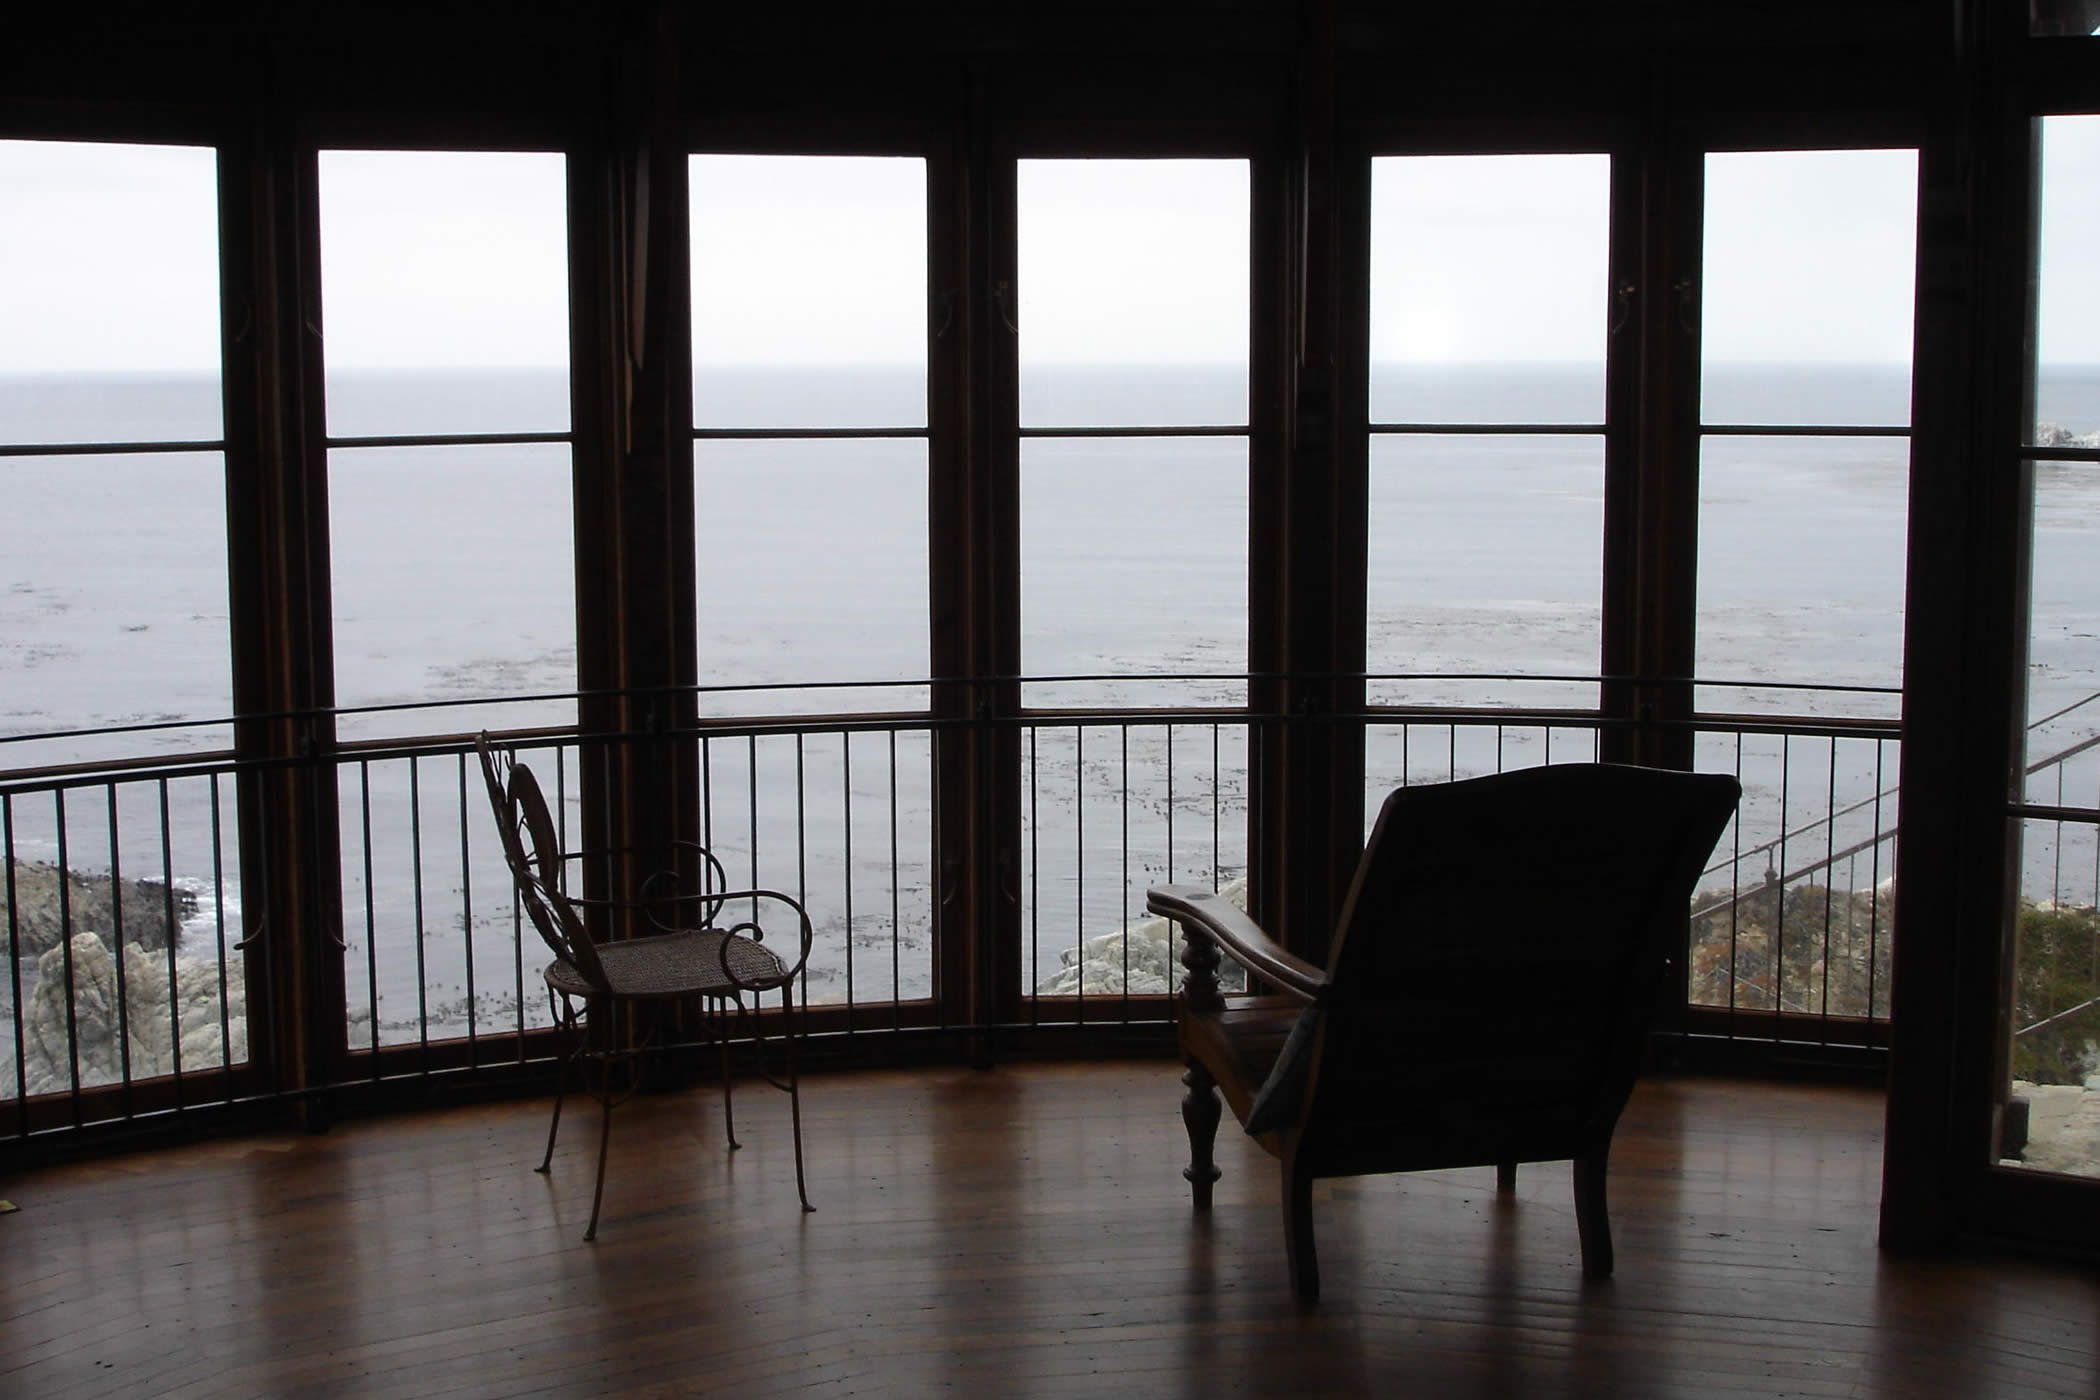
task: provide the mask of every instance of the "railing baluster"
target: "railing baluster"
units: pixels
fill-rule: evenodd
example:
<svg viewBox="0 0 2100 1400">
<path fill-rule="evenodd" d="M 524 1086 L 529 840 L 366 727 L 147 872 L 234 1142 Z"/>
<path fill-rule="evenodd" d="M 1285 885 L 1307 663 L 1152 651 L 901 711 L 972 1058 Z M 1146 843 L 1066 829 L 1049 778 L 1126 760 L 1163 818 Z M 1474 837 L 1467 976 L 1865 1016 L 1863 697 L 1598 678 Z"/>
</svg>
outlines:
<svg viewBox="0 0 2100 1400">
<path fill-rule="evenodd" d="M 5 864 L 4 878 L 8 909 L 7 930 L 8 972 L 10 983 L 10 1011 L 13 1053 L 13 1071 L 17 1139 L 27 1139 L 30 1129 L 27 1107 L 27 1050 L 21 974 L 20 907 L 18 896 L 14 803 L 12 794 L 0 794 L 0 848 L 4 848 Z"/>
<path fill-rule="evenodd" d="M 64 977 L 70 1103 L 73 1127 L 82 1127 L 81 1080 L 79 1054 L 79 1030 L 77 1016 L 75 963 L 72 947 L 72 920 L 70 890 L 70 846 L 66 813 L 66 794 L 63 788 L 53 793 L 57 858 L 57 881 L 59 908 L 58 937 L 62 950 L 62 969 Z"/>
<path fill-rule="evenodd" d="M 223 795 L 220 784 L 220 775 L 215 772 L 210 775 L 210 796 L 214 905 L 214 932 L 219 970 L 219 1015 L 221 1058 L 227 1103 L 231 1103 L 235 1098 L 231 1029 L 227 932 L 225 909 L 226 874 L 224 866 Z"/>
<path fill-rule="evenodd" d="M 428 982 L 425 931 L 421 822 L 420 755 L 409 757 L 409 786 L 411 857 L 413 904 L 413 929 L 418 995 L 418 1035 L 420 1072 L 427 1076 L 430 1072 Z"/>
<path fill-rule="evenodd" d="M 1174 749 L 1174 727 L 1170 720 L 1165 726 L 1165 765 L 1167 825 L 1166 830 L 1166 858 L 1167 880 L 1170 884 L 1178 879 L 1178 866 L 1176 842 L 1176 795 Z"/>
<path fill-rule="evenodd" d="M 360 812 L 362 878 L 368 987 L 368 1004 L 370 1015 L 369 1043 L 373 1055 L 371 1073 L 376 1082 L 380 1076 L 378 1056 L 380 1030 L 380 995 L 378 983 L 377 924 L 372 825 L 371 763 L 362 759 L 359 763 L 361 800 Z"/>
<path fill-rule="evenodd" d="M 1028 805 L 1029 953 L 1028 966 L 1031 985 L 1038 979 L 1040 971 L 1040 929 L 1042 905 L 1040 887 L 1040 856 L 1041 814 L 1038 789 L 1040 770 L 1039 747 L 1039 727 L 1032 724 L 1027 727 L 1028 771 Z M 1039 1024 L 1040 1001 L 1032 996 L 1029 1001 L 1031 1024 Z"/>
<path fill-rule="evenodd" d="M 1075 826 L 1073 843 L 1074 859 L 1074 886 L 1073 909 L 1075 941 L 1075 958 L 1079 960 L 1080 973 L 1078 989 L 1079 1004 L 1078 1019 L 1084 1022 L 1086 991 L 1084 973 L 1084 927 L 1086 886 L 1084 768 L 1084 726 L 1076 722 L 1072 727 L 1074 747 L 1073 780 Z M 1169 810 L 1172 806 L 1170 789 Z"/>
<path fill-rule="evenodd" d="M 843 850 L 843 892 L 847 1025 L 849 1034 L 857 1029 L 858 1002 L 855 995 L 854 922 L 852 763 L 851 756 L 852 730 L 841 731 L 841 767 Z"/>
<path fill-rule="evenodd" d="M 1824 887 L 1824 920 L 1822 958 L 1823 964 L 1820 1014 L 1823 1019 L 1822 1043 L 1828 1045 L 1831 983 L 1833 978 L 1832 955 L 1832 928 L 1835 900 L 1836 822 L 1833 816 L 1825 822 L 1825 855 L 1827 876 Z M 1827 741 L 1828 755 L 1825 811 L 1833 814 L 1836 810 L 1837 740 L 1834 735 Z"/>
<path fill-rule="evenodd" d="M 1130 880 L 1130 805 L 1129 722 L 1125 721 L 1119 727 L 1120 787 L 1121 808 L 1120 817 L 1120 916 L 1126 928 L 1130 922 L 1133 905 L 1133 892 Z M 1129 940 L 1126 936 L 1122 941 L 1121 956 L 1122 1020 L 1129 1021 Z"/>
<path fill-rule="evenodd" d="M 891 919 L 891 987 L 892 1029 L 902 1029 L 901 966 L 901 874 L 898 811 L 898 780 L 897 731 L 891 728 L 888 732 L 889 786 L 889 820 Z"/>
<path fill-rule="evenodd" d="M 113 783 L 104 790 L 109 847 L 110 882 L 109 897 L 110 927 L 107 931 L 116 993 L 116 1061 L 124 1118 L 133 1117 L 128 975 L 124 955 L 124 906 L 118 801 L 118 786 Z"/>
<path fill-rule="evenodd" d="M 479 1066 L 478 1007 L 473 917 L 471 848 L 468 821 L 467 755 L 463 751 L 457 758 L 461 894 L 461 929 L 464 947 L 467 1026 L 470 1068 Z"/>
<path fill-rule="evenodd" d="M 808 900 L 807 853 L 807 792 L 805 736 L 798 731 L 795 737 L 797 899 L 807 905 Z M 801 999 L 804 1006 L 808 1004 L 808 968 L 806 963 L 801 974 Z M 709 877 L 703 869 L 703 881 Z"/>
<path fill-rule="evenodd" d="M 1214 721 L 1211 726 L 1212 746 L 1212 885 L 1214 890 L 1225 884 L 1222 873 L 1222 811 L 1223 781 L 1221 751 L 1221 725 Z"/>
<path fill-rule="evenodd" d="M 180 984 L 178 958 L 181 930 L 176 908 L 168 780 L 162 777 L 156 783 L 157 808 L 160 834 L 162 905 L 163 926 L 166 932 L 167 974 L 169 991 L 170 1051 L 171 1074 L 176 1088 L 176 1112 L 179 1117 L 185 1110 L 183 1088 L 184 1068 L 182 1056 L 182 990 Z"/>
<path fill-rule="evenodd" d="M 749 827 L 749 877 L 747 887 L 755 890 L 761 886 L 759 849 L 758 752 L 756 733 L 747 736 L 747 784 Z M 759 900 L 754 896 L 750 902 L 750 917 L 755 921 L 759 914 Z"/>
</svg>

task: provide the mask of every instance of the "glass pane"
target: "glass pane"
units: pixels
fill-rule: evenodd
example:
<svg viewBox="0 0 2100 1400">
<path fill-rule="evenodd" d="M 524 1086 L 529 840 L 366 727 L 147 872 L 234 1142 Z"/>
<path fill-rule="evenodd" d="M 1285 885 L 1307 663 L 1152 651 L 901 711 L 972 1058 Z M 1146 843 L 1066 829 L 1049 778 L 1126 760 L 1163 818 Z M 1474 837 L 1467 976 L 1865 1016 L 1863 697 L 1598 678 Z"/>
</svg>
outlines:
<svg viewBox="0 0 2100 1400">
<path fill-rule="evenodd" d="M 1709 730 L 1696 735 L 1696 769 L 1733 773 L 1743 785 L 1743 797 L 1694 890 L 1689 935 L 1690 999 L 1696 1004 L 1751 1012 L 1822 1018 L 1887 1017 L 1893 944 L 1892 904 L 1900 740 Z M 1760 1034 L 1752 1025 L 1739 1025 L 1737 1035 Z"/>
<path fill-rule="evenodd" d="M 455 753 L 364 760 L 338 768 L 346 1020 L 350 1051 L 467 1037 L 499 1038 L 552 1024 L 551 1006 L 541 974 L 551 953 L 517 904 L 475 755 Z M 551 746 L 518 752 L 543 787 L 564 851 L 582 846 L 581 775 L 577 749 Z M 517 1053 L 514 1041 L 489 1054 L 492 1059 Z M 583 878 L 573 862 L 568 877 Z"/>
<path fill-rule="evenodd" d="M 1877 438 L 1713 437 L 1704 442 L 1701 462 L 1697 674 L 1705 681 L 1698 702 L 1706 710 L 1896 717 L 1899 696 L 1815 689 L 1834 686 L 1895 687 L 1901 686 L 1908 491 L 1908 442 Z"/>
<path fill-rule="evenodd" d="M 221 434 L 216 152 L 206 148 L 0 140 L 0 366 L 0 442 L 19 444 L 95 442 L 216 441 Z"/>
<path fill-rule="evenodd" d="M 2100 808 L 2100 648 L 2095 644 L 2100 635 L 2100 462 L 2034 463 L 2034 513 L 2031 562 L 2025 795 L 2028 801 L 2049 805 Z"/>
<path fill-rule="evenodd" d="M 1022 993 L 1080 999 L 1072 1013 L 1034 1011 L 1036 1015 L 1068 1014 L 1080 1020 L 1121 1020 L 1137 1015 L 1123 997 L 1170 994 L 1181 982 L 1180 943 L 1173 924 L 1145 912 L 1146 889 L 1156 883 L 1190 883 L 1217 890 L 1244 910 L 1247 894 L 1248 777 L 1252 739 L 1245 725 L 1166 723 L 1089 726 L 1051 722 L 1029 726 L 1022 734 Z"/>
<path fill-rule="evenodd" d="M 234 782 L 222 774 L 207 774 L 72 788 L 69 792 L 17 792 L 0 805 L 0 842 L 5 844 L 14 908 L 0 896 L 0 954 L 12 973 L 0 979 L 0 1100 L 161 1076 L 200 1074 L 247 1060 L 246 985 L 235 946 L 242 936 Z"/>
<path fill-rule="evenodd" d="M 695 445 L 698 666 L 702 687 L 822 686 L 811 690 L 735 691 L 700 696 L 703 715 L 919 710 L 930 703 L 923 684 L 883 686 L 886 681 L 923 682 L 929 671 L 929 589 L 926 446 L 921 440 L 876 439 L 840 441 L 708 441 Z"/>
<path fill-rule="evenodd" d="M 2042 193 L 2040 212 L 2035 431 L 2032 441 L 2042 446 L 2100 448 L 2100 268 L 2091 252 L 2100 242 L 2100 116 L 2049 117 L 2041 123 Z"/>
<path fill-rule="evenodd" d="M 1371 421 L 1430 423 L 1602 423 L 1610 215 L 1610 160 L 1605 155 L 1383 157 L 1373 161 L 1371 281 Z"/>
<path fill-rule="evenodd" d="M 566 444 L 338 449 L 330 453 L 330 523 L 337 703 L 344 708 L 570 692 L 575 688 L 575 590 L 572 549 L 570 452 Z M 338 733 L 358 738 L 574 722 L 574 701 L 562 699 L 534 704 L 496 704 L 344 717 Z"/>
<path fill-rule="evenodd" d="M 2009 998 L 2009 1083 L 2000 1117 L 1999 1158 L 2011 1166 L 2100 1177 L 2100 926 L 2100 826 L 2093 819 L 2021 822 L 2021 881 L 2012 925 L 2014 959 Z M 2100 460 L 2029 463 L 2033 481 L 2025 756 L 2021 795 L 2031 803 L 2100 813 L 2100 563 Z M 2035 443 L 2100 454 L 2100 284 L 2089 251 L 2100 232 L 2100 116 L 2049 117 L 2040 122 L 2039 263 L 2035 365 Z"/>
<path fill-rule="evenodd" d="M 1595 706 L 1599 697 L 1595 682 L 1511 678 L 1597 676 L 1601 658 L 1603 444 L 1592 436 L 1381 436 L 1372 442 L 1369 515 L 1367 669 L 1374 674 L 1410 674 L 1422 679 L 1372 681 L 1368 692 L 1373 703 Z"/>
<path fill-rule="evenodd" d="M 1247 670 L 1247 443 L 1241 438 L 1121 439 L 1026 440 L 1021 457 L 1022 670 L 1026 676 L 1239 676 Z M 1246 688 L 1243 679 L 1119 680 L 1035 683 L 1023 687 L 1023 703 L 1032 706 L 1193 704 L 1244 705 Z"/>
<path fill-rule="evenodd" d="M 2010 1015 L 2010 1081 L 1999 1146 L 2000 1158 L 2027 1168 L 2100 1177 L 2100 1112 L 2096 1112 L 2095 1090 L 2100 1087 L 2100 913 L 2100 829 L 2091 823 L 2030 821 L 2022 824 L 2022 882 L 2014 921 L 2015 953 Z"/>
<path fill-rule="evenodd" d="M 690 159 L 695 424 L 704 427 L 914 427 L 926 424 L 926 174 L 920 158 L 698 155 Z"/>
<path fill-rule="evenodd" d="M 851 1003 L 866 1013 L 855 1025 L 887 1025 L 892 1003 L 924 999 L 933 994 L 933 734 L 908 730 L 702 739 L 702 842 L 723 862 L 732 887 L 778 889 L 802 900 L 815 931 L 803 993 L 813 1005 Z"/>
<path fill-rule="evenodd" d="M 223 458 L 215 453 L 0 458 L 0 499 L 16 523 L 0 556 L 0 669 L 9 677 L 0 734 L 224 719 L 232 708 Z M 231 745 L 231 733 L 223 723 L 92 737 L 0 744 L 0 768 Z"/>
<path fill-rule="evenodd" d="M 323 151 L 318 158 L 329 432 L 335 436 L 566 430 L 569 424 L 565 158 L 559 154 L 401 151 Z"/>
<path fill-rule="evenodd" d="M 1708 423 L 1895 426 L 1908 424 L 1916 220 L 1916 153 L 1910 150 L 1711 153 L 1706 161 L 1703 297 L 1703 418 Z"/>
<path fill-rule="evenodd" d="M 1008 297 L 1003 307 L 1020 329 L 1021 422 L 1030 427 L 1238 425 L 1246 423 L 1249 321 L 1249 169 L 1243 160 L 1027 160 L 1018 167 L 1018 300 Z"/>
</svg>

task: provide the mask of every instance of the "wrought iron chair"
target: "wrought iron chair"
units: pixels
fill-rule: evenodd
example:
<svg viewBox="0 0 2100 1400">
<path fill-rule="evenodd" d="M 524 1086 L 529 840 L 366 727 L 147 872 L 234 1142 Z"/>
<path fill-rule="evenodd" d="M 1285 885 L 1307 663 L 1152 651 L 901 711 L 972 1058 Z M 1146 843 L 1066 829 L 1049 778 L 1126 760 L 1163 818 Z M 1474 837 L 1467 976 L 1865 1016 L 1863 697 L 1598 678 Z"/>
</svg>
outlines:
<svg viewBox="0 0 2100 1400">
<path fill-rule="evenodd" d="M 483 775 L 520 904 L 555 956 L 543 973 L 559 1026 L 575 1040 L 561 1065 L 545 1154 L 537 1172 L 549 1171 L 571 1064 L 590 1063 L 597 1068 L 602 1128 L 587 1241 L 595 1238 L 602 1199 L 612 1109 L 634 1091 L 645 1054 L 683 1046 L 654 1044 L 667 1005 L 700 1002 L 708 1037 L 719 1047 L 725 1126 L 731 1150 L 736 1148 L 729 1055 L 729 1007 L 758 1044 L 763 1077 L 789 1095 L 798 1193 L 804 1211 L 810 1211 L 802 1155 L 794 984 L 809 955 L 814 931 L 806 912 L 796 899 L 773 890 L 729 890 L 721 863 L 702 847 L 685 842 L 704 872 L 702 893 L 676 894 L 665 876 L 651 876 L 634 899 L 587 898 L 570 892 L 566 870 L 588 853 L 562 853 L 550 810 L 532 770 L 483 734 L 477 742 Z M 784 1078 L 765 1070 L 765 1043 L 756 1007 L 762 993 L 778 990 L 781 996 Z M 601 918 L 638 911 L 659 933 L 595 941 L 590 927 L 591 910 Z M 755 915 L 762 906 L 788 915 L 799 939 L 790 962 L 770 947 Z M 647 1020 L 632 1040 L 623 1043 L 612 1012 L 625 1006 L 637 1008 Z M 623 1093 L 615 1093 L 613 1067 L 625 1062 L 633 1071 Z M 723 912 L 747 908 L 754 917 L 723 925 Z"/>
<path fill-rule="evenodd" d="M 1735 778 L 1611 765 L 1558 765 L 1393 792 L 1384 803 L 1347 895 L 1324 969 L 1293 955 L 1217 894 L 1190 887 L 1153 887 L 1147 908 L 1177 921 L 1188 933 L 1178 1014 L 1194 1208 L 1211 1207 L 1219 1089 L 1248 1133 L 1281 1162 L 1286 1249 L 1294 1293 L 1309 1303 L 1319 1292 L 1310 1192 L 1316 1178 L 1493 1164 L 1501 1191 L 1513 1191 L 1517 1163 L 1570 1159 L 1584 1274 L 1608 1277 L 1614 1260 L 1606 1208 L 1606 1163 L 1614 1127 L 1631 1091 L 1666 970 L 1684 942 L 1691 889 L 1741 796 Z M 1277 991 L 1223 996 L 1217 984 L 1222 950 Z"/>
</svg>

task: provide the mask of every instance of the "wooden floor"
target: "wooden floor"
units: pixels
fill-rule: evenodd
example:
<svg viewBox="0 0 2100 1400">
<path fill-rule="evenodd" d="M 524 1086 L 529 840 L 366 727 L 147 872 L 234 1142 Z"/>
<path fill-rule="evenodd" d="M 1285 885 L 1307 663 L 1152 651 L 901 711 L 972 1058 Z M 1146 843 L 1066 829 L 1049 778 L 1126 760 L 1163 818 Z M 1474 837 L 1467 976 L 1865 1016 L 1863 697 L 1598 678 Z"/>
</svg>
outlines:
<svg viewBox="0 0 2100 1400">
<path fill-rule="evenodd" d="M 753 1086 L 737 1097 L 744 1151 L 723 1150 L 719 1098 L 706 1091 L 636 1100 L 618 1112 L 600 1240 L 584 1245 L 596 1121 L 588 1105 L 570 1119 L 550 1177 L 534 1175 L 547 1104 L 540 1100 L 345 1124 L 329 1135 L 253 1138 L 40 1171 L 0 1184 L 21 1212 L 0 1217 L 0 1394 L 8 1397 L 900 1395 L 1891 1396 L 2096 1396 L 2100 1273 L 2038 1262 L 1898 1261 L 1874 1248 L 1881 1100 L 1867 1091 L 1692 1080 L 1645 1082 L 1624 1120 L 1611 1174 L 1619 1275 L 1599 1285 L 1580 1280 L 1567 1169 L 1526 1167 L 1513 1201 L 1496 1198 L 1490 1170 L 1327 1183 L 1315 1203 L 1325 1297 L 1304 1310 L 1287 1297 L 1275 1166 L 1226 1123 L 1216 1210 L 1205 1220 L 1188 1209 L 1175 1067 L 1151 1063 L 863 1073 L 812 1079 L 806 1092 L 813 1216 L 795 1203 L 784 1099 Z"/>
</svg>

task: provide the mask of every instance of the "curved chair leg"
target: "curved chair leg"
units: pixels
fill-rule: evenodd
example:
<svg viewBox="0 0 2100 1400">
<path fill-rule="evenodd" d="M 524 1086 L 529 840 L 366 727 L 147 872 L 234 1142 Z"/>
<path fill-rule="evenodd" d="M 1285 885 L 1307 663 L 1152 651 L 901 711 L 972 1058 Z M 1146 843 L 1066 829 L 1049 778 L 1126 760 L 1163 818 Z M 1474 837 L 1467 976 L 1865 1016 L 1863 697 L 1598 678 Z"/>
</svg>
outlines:
<svg viewBox="0 0 2100 1400">
<path fill-rule="evenodd" d="M 1320 1290 L 1318 1265 L 1313 1231 L 1311 1194 L 1312 1177 L 1298 1169 L 1295 1163 L 1287 1159 L 1284 1166 L 1284 1221 L 1288 1266 L 1294 1295 L 1303 1303 L 1317 1302 Z"/>
<path fill-rule="evenodd" d="M 1615 1262 L 1606 1205 L 1606 1167 L 1609 1144 L 1575 1160 L 1573 1168 L 1574 1194 L 1583 1269 L 1586 1278 L 1606 1278 L 1612 1274 Z"/>
<path fill-rule="evenodd" d="M 1509 1194 L 1515 1192 L 1518 1163 L 1512 1161 L 1497 1163 L 1497 1189 L 1499 1194 Z"/>
<path fill-rule="evenodd" d="M 734 1131 L 733 1101 L 729 1038 L 730 1026 L 726 1005 L 719 999 L 710 998 L 703 1013 L 709 1018 L 712 1033 L 718 1045 L 720 1073 L 724 1104 L 725 1132 L 730 1150 L 738 1150 L 741 1146 Z"/>
<path fill-rule="evenodd" d="M 799 1071 L 797 1049 L 800 1031 L 792 996 L 792 983 L 782 986 L 784 1019 L 783 1024 L 788 1091 L 790 1099 L 792 1132 L 798 1193 L 803 1212 L 813 1213 L 815 1208 L 809 1201 L 806 1189 L 799 1098 Z"/>
<path fill-rule="evenodd" d="M 1222 1175 L 1214 1160 L 1215 1137 L 1221 1115 L 1215 1080 L 1206 1067 L 1191 1059 L 1181 1079 L 1188 1090 L 1182 1100 L 1181 1111 L 1190 1145 L 1191 1161 L 1182 1174 L 1191 1184 L 1194 1210 L 1208 1210 L 1212 1204 L 1212 1184 Z"/>
<path fill-rule="evenodd" d="M 609 1145 L 610 1122 L 614 1106 L 614 1098 L 611 1091 L 611 1070 L 608 1062 L 601 1083 L 601 1133 L 591 1216 L 584 1237 L 585 1242 L 594 1240 L 600 1212 L 606 1164 Z"/>
<path fill-rule="evenodd" d="M 608 1155 L 611 1117 L 620 1096 L 615 1096 L 613 1070 L 614 1052 L 609 1048 L 602 1052 L 599 1061 L 600 1139 L 591 1214 L 584 1237 L 585 1242 L 594 1240 L 601 1207 L 606 1164 Z M 587 1008 L 586 1024 L 611 1027 L 612 1019 L 610 1005 Z M 637 1064 L 634 1078 L 638 1082 L 640 1068 Z"/>
<path fill-rule="evenodd" d="M 570 1067 L 578 1060 L 586 1047 L 575 1026 L 573 1015 L 565 1004 L 564 1017 L 572 1034 L 578 1034 L 578 1042 L 560 1062 L 557 1069 L 557 1088 L 543 1160 L 534 1170 L 542 1174 L 548 1173 L 560 1121 Z"/>
</svg>

